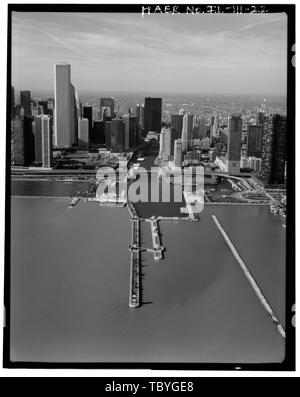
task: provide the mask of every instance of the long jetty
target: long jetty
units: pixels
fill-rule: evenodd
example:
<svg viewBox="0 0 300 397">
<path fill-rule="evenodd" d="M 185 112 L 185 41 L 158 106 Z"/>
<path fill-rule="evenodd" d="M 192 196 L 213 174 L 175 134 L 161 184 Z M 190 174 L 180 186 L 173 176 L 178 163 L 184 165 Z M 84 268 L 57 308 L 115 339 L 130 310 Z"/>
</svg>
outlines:
<svg viewBox="0 0 300 397">
<path fill-rule="evenodd" d="M 164 249 L 164 248 L 161 244 L 159 231 L 157 219 L 155 217 L 151 217 L 150 219 L 151 229 L 152 238 L 153 248 L 154 260 L 159 260 L 163 259 L 163 255 L 162 252 Z"/>
<path fill-rule="evenodd" d="M 131 245 L 129 249 L 131 252 L 130 272 L 129 293 L 129 307 L 136 308 L 140 306 L 140 246 L 139 248 L 140 240 L 140 230 L 139 219 L 137 215 L 136 211 L 132 203 L 128 199 L 127 203 L 127 207 L 129 211 L 131 216 L 132 226 L 132 238 Z"/>
</svg>

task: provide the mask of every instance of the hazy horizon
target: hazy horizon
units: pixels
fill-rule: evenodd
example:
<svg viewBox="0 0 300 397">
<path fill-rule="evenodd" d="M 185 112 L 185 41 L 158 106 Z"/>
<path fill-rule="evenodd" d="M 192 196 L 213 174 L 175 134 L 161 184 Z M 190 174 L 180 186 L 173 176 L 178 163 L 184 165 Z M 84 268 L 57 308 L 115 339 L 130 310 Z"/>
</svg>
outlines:
<svg viewBox="0 0 300 397">
<path fill-rule="evenodd" d="M 58 13 L 12 12 L 12 83 L 16 91 L 24 90 L 37 91 L 53 91 L 54 79 L 54 64 L 64 60 L 71 64 L 71 78 L 76 90 L 80 92 L 106 92 L 143 93 L 147 94 L 156 93 L 203 95 L 237 95 L 286 97 L 287 58 L 287 19 L 285 14 L 217 14 L 185 15 L 151 14 L 142 18 L 140 14 L 114 13 Z"/>
</svg>

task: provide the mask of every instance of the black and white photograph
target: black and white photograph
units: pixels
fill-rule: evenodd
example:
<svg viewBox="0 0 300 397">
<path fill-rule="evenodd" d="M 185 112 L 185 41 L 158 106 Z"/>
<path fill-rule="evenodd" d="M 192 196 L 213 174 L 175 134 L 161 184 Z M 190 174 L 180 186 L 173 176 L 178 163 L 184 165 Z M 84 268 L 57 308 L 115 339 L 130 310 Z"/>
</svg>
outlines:
<svg viewBox="0 0 300 397">
<path fill-rule="evenodd" d="M 295 4 L 218 5 L 198 4 L 45 4 L 8 4 L 5 259 L 5 291 L 4 368 L 85 368 L 279 370 L 295 369 L 295 49 Z"/>
</svg>

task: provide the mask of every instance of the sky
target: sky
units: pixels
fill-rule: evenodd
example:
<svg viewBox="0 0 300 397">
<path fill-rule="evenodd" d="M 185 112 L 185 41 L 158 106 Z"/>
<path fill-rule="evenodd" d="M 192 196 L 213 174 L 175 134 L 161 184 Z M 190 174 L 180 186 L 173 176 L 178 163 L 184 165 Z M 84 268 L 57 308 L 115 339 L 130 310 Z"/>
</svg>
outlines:
<svg viewBox="0 0 300 397">
<path fill-rule="evenodd" d="M 12 12 L 12 83 L 16 90 L 52 90 L 54 85 L 54 64 L 63 60 L 71 64 L 71 79 L 77 91 L 133 91 L 146 93 L 157 92 L 171 92 L 225 94 L 286 95 L 286 55 L 287 19 L 286 14 L 208 14 L 189 15 L 153 14 L 143 16 L 139 13 L 58 13 Z"/>
</svg>

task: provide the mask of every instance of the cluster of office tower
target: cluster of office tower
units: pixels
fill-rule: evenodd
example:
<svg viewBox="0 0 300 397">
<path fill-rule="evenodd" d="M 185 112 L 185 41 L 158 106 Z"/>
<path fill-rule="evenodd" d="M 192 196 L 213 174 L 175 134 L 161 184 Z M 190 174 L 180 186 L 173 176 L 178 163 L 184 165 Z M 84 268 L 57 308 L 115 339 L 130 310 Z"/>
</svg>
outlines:
<svg viewBox="0 0 300 397">
<path fill-rule="evenodd" d="M 285 177 L 287 117 L 276 114 L 267 115 L 264 110 L 258 110 L 255 124 L 247 124 L 245 132 L 243 117 L 239 114 L 234 114 L 228 117 L 226 125 L 222 125 L 217 114 L 212 117 L 211 122 L 207 124 L 205 117 L 195 116 L 180 108 L 179 113 L 171 116 L 169 127 L 163 127 L 161 131 L 159 157 L 163 161 L 167 162 L 171 160 L 176 167 L 180 167 L 185 164 L 199 162 L 204 159 L 211 163 L 217 159 L 216 163 L 223 171 L 233 175 L 240 174 L 243 163 L 249 168 L 257 172 L 266 185 L 284 184 Z"/>
<path fill-rule="evenodd" d="M 217 164 L 222 170 L 231 174 L 239 174 L 242 164 L 250 164 L 255 170 L 260 172 L 260 177 L 268 184 L 283 184 L 285 175 L 287 118 L 280 115 L 267 115 L 264 108 L 258 111 L 256 122 L 247 124 L 245 132 L 243 117 L 239 114 L 229 116 L 226 124 L 222 123 L 217 113 L 208 122 L 204 116 L 193 115 L 183 109 L 172 115 L 169 123 L 162 127 L 162 99 L 147 97 L 144 104 L 137 104 L 135 109 L 130 109 L 126 115 L 120 115 L 115 109 L 114 97 L 99 98 L 99 108 L 82 104 L 79 95 L 71 81 L 71 64 L 61 62 L 54 65 L 54 97 L 46 100 L 33 100 L 29 91 L 20 91 L 20 103 L 15 104 L 15 95 L 13 86 L 11 90 L 11 161 L 13 165 L 51 167 L 53 149 L 60 150 L 73 148 L 81 150 L 103 147 L 114 152 L 132 151 L 148 137 L 159 139 L 159 158 L 163 161 L 171 161 L 177 167 L 205 158 Z"/>
</svg>

